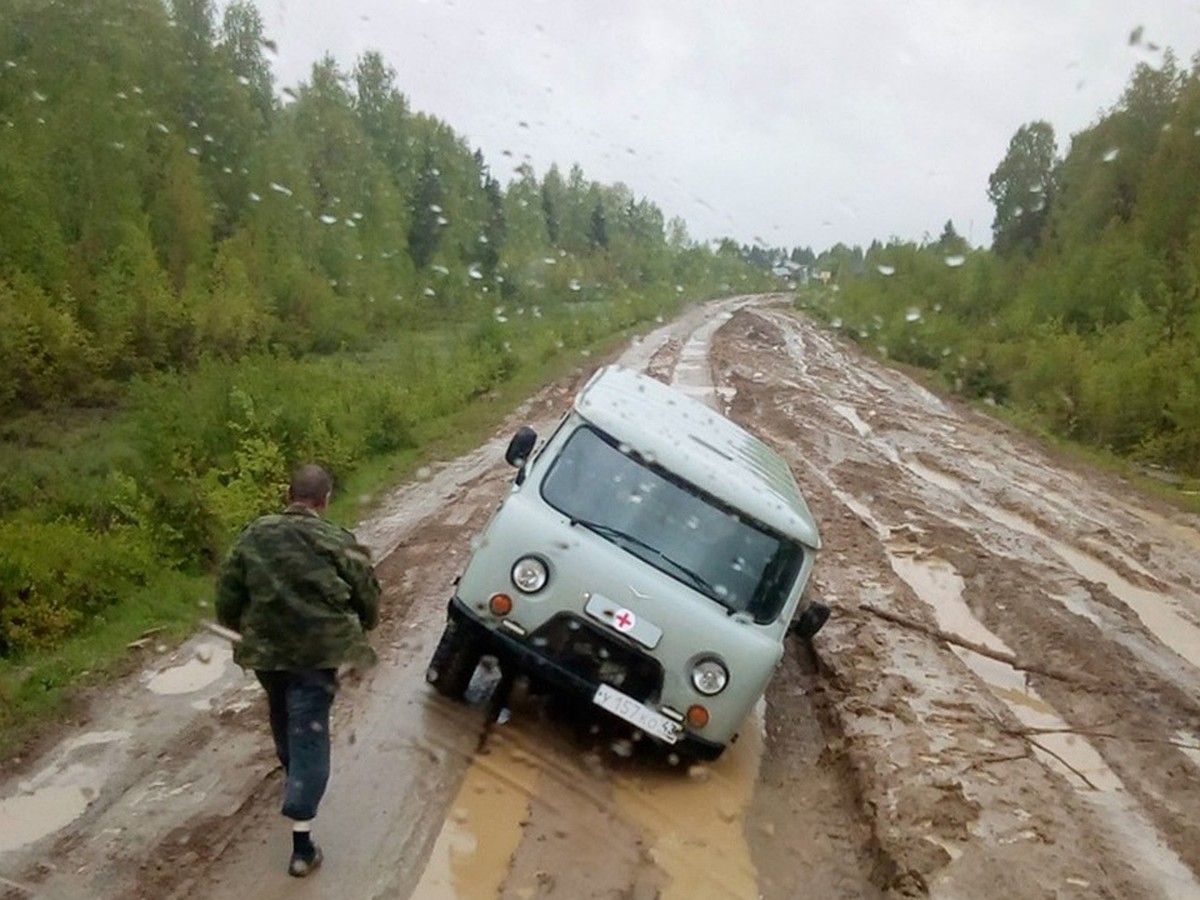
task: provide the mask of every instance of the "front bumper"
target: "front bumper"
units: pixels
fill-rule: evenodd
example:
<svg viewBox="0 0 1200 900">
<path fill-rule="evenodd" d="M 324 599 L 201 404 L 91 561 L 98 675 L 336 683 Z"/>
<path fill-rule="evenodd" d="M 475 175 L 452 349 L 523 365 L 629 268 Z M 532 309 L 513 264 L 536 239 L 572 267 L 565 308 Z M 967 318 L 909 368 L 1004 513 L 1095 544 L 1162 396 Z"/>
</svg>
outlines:
<svg viewBox="0 0 1200 900">
<path fill-rule="evenodd" d="M 599 685 L 548 658 L 522 639 L 501 629 L 492 629 L 480 622 L 461 598 L 453 597 L 448 604 L 448 616 L 484 647 L 484 654 L 494 654 L 504 670 L 524 674 L 536 683 L 546 686 L 560 695 L 575 697 L 590 705 Z M 665 750 L 678 753 L 683 758 L 708 761 L 718 758 L 725 749 L 725 744 L 707 740 L 685 730 L 674 745 L 651 738 Z M 612 715 L 596 705 L 596 711 L 606 716 Z"/>
</svg>

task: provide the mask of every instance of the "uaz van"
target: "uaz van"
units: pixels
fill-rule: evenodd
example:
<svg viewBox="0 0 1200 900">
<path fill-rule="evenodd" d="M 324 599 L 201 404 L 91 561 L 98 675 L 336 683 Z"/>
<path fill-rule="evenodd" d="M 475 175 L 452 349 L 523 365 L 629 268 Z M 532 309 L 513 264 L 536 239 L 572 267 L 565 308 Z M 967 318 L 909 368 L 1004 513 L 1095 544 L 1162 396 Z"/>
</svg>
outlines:
<svg viewBox="0 0 1200 900">
<path fill-rule="evenodd" d="M 536 454 L 536 434 L 523 427 L 510 443 L 505 459 L 519 468 L 510 491 L 483 530 L 449 605 L 447 626 L 428 667 L 427 680 L 442 694 L 461 698 L 482 655 L 495 655 L 505 675 L 524 674 L 533 686 L 575 696 L 643 732 L 681 760 L 715 759 L 737 734 L 780 661 L 788 629 L 810 638 L 828 618 L 827 607 L 801 601 L 819 543 L 817 527 L 788 467 L 777 453 L 717 412 L 658 381 L 612 365 L 597 372 L 577 396 L 570 411 Z"/>
</svg>

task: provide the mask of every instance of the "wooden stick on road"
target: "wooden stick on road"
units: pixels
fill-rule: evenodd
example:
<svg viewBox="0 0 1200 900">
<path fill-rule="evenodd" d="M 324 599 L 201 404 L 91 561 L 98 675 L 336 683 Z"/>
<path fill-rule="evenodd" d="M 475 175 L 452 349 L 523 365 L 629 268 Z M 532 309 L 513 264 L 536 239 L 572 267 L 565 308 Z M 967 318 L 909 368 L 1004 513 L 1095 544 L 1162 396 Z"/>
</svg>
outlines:
<svg viewBox="0 0 1200 900">
<path fill-rule="evenodd" d="M 899 614 L 888 611 L 866 603 L 860 603 L 859 608 L 894 624 L 924 634 L 929 637 L 957 646 L 1008 665 L 1014 669 L 1037 674 L 1067 682 L 1092 687 L 1099 687 L 1101 683 L 1095 678 L 1077 673 L 1070 673 L 1017 657 L 1015 654 L 996 650 L 951 632 L 945 631 Z"/>
</svg>

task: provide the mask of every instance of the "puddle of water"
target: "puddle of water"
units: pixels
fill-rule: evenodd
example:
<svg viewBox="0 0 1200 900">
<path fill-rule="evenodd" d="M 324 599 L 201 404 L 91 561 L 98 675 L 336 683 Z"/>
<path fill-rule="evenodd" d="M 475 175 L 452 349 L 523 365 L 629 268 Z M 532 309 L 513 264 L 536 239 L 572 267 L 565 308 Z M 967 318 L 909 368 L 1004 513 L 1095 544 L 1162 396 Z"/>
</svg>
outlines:
<svg viewBox="0 0 1200 900">
<path fill-rule="evenodd" d="M 27 794 L 20 794 L 0 801 L 0 852 L 15 850 L 59 830 L 80 816 L 86 810 L 89 800 L 85 787 L 51 785 Z M 92 771 L 86 767 L 78 766 L 64 772 L 64 776 L 81 778 Z"/>
<path fill-rule="evenodd" d="M 100 731 L 84 733 L 63 744 L 58 762 L 44 769 L 19 785 L 17 794 L 0 800 L 0 852 L 15 850 L 61 829 L 84 813 L 89 803 L 99 792 L 105 781 L 104 764 L 92 765 L 69 761 L 73 755 L 87 748 L 117 743 L 129 737 L 128 731 Z"/>
<path fill-rule="evenodd" d="M 489 753 L 477 757 L 468 770 L 433 849 L 421 879 L 411 896 L 415 900 L 491 900 L 499 896 L 509 871 L 510 861 L 522 838 L 522 824 L 529 816 L 529 797 L 534 793 L 539 775 L 538 762 L 520 751 L 498 731 L 493 731 L 488 743 Z"/>
<path fill-rule="evenodd" d="M 1181 744 L 1186 745 L 1179 748 L 1195 765 L 1200 766 L 1200 735 L 1181 730 L 1175 732 L 1174 739 Z"/>
<path fill-rule="evenodd" d="M 160 695 L 174 695 L 195 692 L 219 680 L 224 673 L 226 665 L 232 661 L 232 649 L 228 644 L 203 642 L 197 645 L 196 655 L 183 664 L 162 670 L 151 678 L 147 684 L 148 690 Z"/>
<path fill-rule="evenodd" d="M 1044 544 L 1080 577 L 1088 581 L 1104 584 L 1110 592 L 1132 610 L 1146 627 L 1158 640 L 1194 666 L 1200 666 L 1200 628 L 1170 595 L 1136 586 L 1110 566 L 1095 557 L 1049 535 L 1032 522 L 1013 512 L 966 496 L 961 483 L 949 476 L 936 472 L 917 462 L 904 462 L 905 467 L 923 479 L 956 495 L 976 511 L 997 524 L 1035 539 Z M 1094 615 L 1084 610 L 1078 602 L 1065 602 L 1069 610 L 1100 624 Z M 1150 575 L 1139 563 L 1129 559 L 1132 568 Z M 1113 547 L 1112 552 L 1124 557 L 1119 548 Z"/>
<path fill-rule="evenodd" d="M 1200 628 L 1184 614 L 1175 600 L 1168 595 L 1134 585 L 1109 566 L 1070 545 L 1051 537 L 1026 520 L 1006 510 L 973 500 L 968 500 L 970 505 L 992 521 L 1040 540 L 1083 579 L 1104 584 L 1114 596 L 1131 609 L 1155 637 L 1193 666 L 1200 666 Z"/>
<path fill-rule="evenodd" d="M 699 897 L 759 897 L 757 873 L 744 834 L 744 816 L 752 798 L 762 752 L 765 703 L 761 702 L 743 728 L 738 741 L 715 763 L 693 769 L 693 777 L 679 773 L 644 772 L 615 780 L 615 800 L 623 816 L 644 829 L 652 860 L 671 879 L 659 895 L 662 900 L 692 900 Z"/>
<path fill-rule="evenodd" d="M 1082 790 L 1082 796 L 1101 814 L 1110 829 L 1121 836 L 1139 870 L 1172 897 L 1200 896 L 1200 882 L 1172 849 L 1167 846 L 1138 803 L 1091 744 L 1080 736 L 1065 733 L 1036 735 L 1036 741 L 1050 753 L 1035 747 L 1034 752 L 1043 763 L 1061 773 L 1079 789 L 1087 786 L 1071 768 L 1084 775 L 1097 790 Z M 893 568 L 932 609 L 940 627 L 995 650 L 1011 652 L 1001 640 L 975 619 L 961 598 L 963 580 L 947 562 L 933 558 L 922 560 L 889 554 Z M 1025 687 L 1022 675 L 1004 664 L 962 648 L 952 647 L 955 653 L 986 682 L 991 690 L 1027 727 L 1068 729 L 1067 723 L 1035 692 Z"/>
<path fill-rule="evenodd" d="M 893 569 L 933 611 L 939 628 L 1001 653 L 1012 653 L 1011 649 L 972 614 L 962 597 L 964 580 L 948 562 L 934 558 L 920 559 L 888 550 L 889 560 Z M 953 645 L 952 650 L 986 683 L 993 694 L 1003 701 L 1023 724 L 1031 728 L 1069 730 L 1069 725 L 1037 693 L 1026 685 L 1024 674 L 1002 662 Z M 1035 739 L 1050 752 L 1035 750 L 1042 762 L 1057 771 L 1078 787 L 1088 786 L 1075 772 L 1081 772 L 1098 790 L 1113 790 L 1120 787 L 1120 781 L 1089 742 L 1071 734 L 1042 734 Z"/>
<path fill-rule="evenodd" d="M 905 468 L 923 480 L 932 484 L 958 497 L 962 497 L 964 489 L 963 483 L 950 475 L 934 470 L 915 460 L 908 460 L 901 463 Z"/>
<path fill-rule="evenodd" d="M 864 437 L 870 434 L 872 429 L 859 415 L 857 411 L 854 407 L 842 404 L 835 404 L 831 407 L 854 428 L 858 435 Z"/>
</svg>

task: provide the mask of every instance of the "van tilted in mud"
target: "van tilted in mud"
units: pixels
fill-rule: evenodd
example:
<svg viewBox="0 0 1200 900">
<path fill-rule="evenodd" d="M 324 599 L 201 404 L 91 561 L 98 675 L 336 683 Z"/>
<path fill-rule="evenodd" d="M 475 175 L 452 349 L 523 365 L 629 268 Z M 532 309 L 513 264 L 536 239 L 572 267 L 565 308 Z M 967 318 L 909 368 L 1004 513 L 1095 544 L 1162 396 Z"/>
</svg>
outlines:
<svg viewBox="0 0 1200 900">
<path fill-rule="evenodd" d="M 829 609 L 801 601 L 819 543 L 816 525 L 786 463 L 766 445 L 713 410 L 653 379 L 619 367 L 606 367 L 591 378 L 553 434 L 535 454 L 536 434 L 523 427 L 513 439 L 505 458 L 519 469 L 510 491 L 484 529 L 449 605 L 448 624 L 428 668 L 427 679 L 442 694 L 461 698 L 482 655 L 495 655 L 506 676 L 527 675 L 532 687 L 574 695 L 635 727 L 683 760 L 716 758 L 737 734 L 780 661 L 788 629 L 810 638 L 824 623 Z"/>
</svg>

